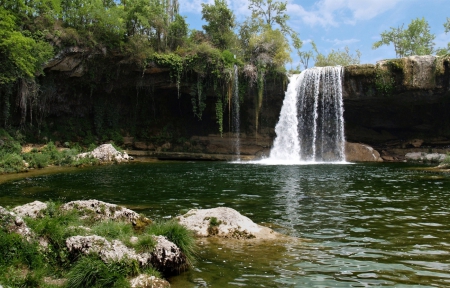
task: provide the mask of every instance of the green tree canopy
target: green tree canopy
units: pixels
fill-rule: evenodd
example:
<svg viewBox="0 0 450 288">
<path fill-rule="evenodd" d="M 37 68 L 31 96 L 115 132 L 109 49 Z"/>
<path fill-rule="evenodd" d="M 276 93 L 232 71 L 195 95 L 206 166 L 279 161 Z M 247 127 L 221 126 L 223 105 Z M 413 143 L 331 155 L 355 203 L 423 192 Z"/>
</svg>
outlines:
<svg viewBox="0 0 450 288">
<path fill-rule="evenodd" d="M 358 50 L 356 50 L 356 55 L 350 54 L 350 49 L 346 46 L 344 49 L 344 51 L 332 49 L 330 53 L 326 55 L 321 53 L 318 53 L 316 48 L 315 67 L 336 66 L 345 66 L 357 64 L 360 64 L 360 60 L 361 52 Z"/>
<path fill-rule="evenodd" d="M 206 4 L 202 3 L 202 19 L 206 21 L 208 24 L 202 26 L 206 33 L 209 37 L 212 42 L 217 48 L 222 49 L 229 49 L 235 37 L 233 30 L 235 26 L 235 17 L 232 11 L 228 7 L 224 0 L 214 0 L 214 4 Z"/>
<path fill-rule="evenodd" d="M 434 53 L 434 43 L 435 35 L 430 32 L 430 27 L 427 21 L 423 18 L 421 19 L 417 18 L 412 20 L 407 29 L 403 29 L 403 25 L 397 28 L 392 28 L 388 31 L 381 32 L 381 40 L 374 43 L 372 49 L 376 49 L 383 45 L 388 45 L 393 44 L 395 51 L 397 57 L 404 57 L 414 55 L 428 55 Z"/>
<path fill-rule="evenodd" d="M 0 6 L 0 64 L 0 84 L 6 84 L 10 82 L 14 82 L 20 78 L 32 78 L 42 71 L 42 65 L 53 56 L 53 49 L 51 45 L 41 39 L 37 35 L 33 35 L 28 31 L 22 31 L 16 21 L 17 18 L 9 11 Z"/>
</svg>

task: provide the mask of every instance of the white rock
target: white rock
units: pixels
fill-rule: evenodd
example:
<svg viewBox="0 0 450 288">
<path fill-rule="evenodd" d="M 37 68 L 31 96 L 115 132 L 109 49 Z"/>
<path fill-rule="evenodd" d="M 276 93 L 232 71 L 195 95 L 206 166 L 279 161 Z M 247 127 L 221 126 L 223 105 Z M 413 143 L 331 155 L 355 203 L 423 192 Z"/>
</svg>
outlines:
<svg viewBox="0 0 450 288">
<path fill-rule="evenodd" d="M 0 206 L 0 223 L 2 223 L 2 226 L 6 228 L 6 230 L 10 233 L 17 233 L 21 235 L 26 238 L 29 242 L 33 236 L 33 234 L 31 230 L 26 224 L 21 217 L 17 215 L 13 212 L 11 212 L 4 208 Z"/>
<path fill-rule="evenodd" d="M 81 211 L 85 209 L 95 212 L 98 219 L 124 220 L 136 225 L 136 222 L 141 216 L 136 212 L 132 210 L 116 205 L 93 199 L 89 200 L 85 200 L 73 201 L 63 204 L 60 209 L 66 210 L 77 209 Z M 151 222 L 148 218 L 142 217 L 142 220 L 145 221 Z"/>
<path fill-rule="evenodd" d="M 120 261 L 125 258 L 130 259 L 137 260 L 142 266 L 147 264 L 150 260 L 151 255 L 149 253 L 145 253 L 137 254 L 134 249 L 126 247 L 121 241 L 117 240 L 109 241 L 103 237 L 95 235 L 89 236 L 73 236 L 66 239 L 66 246 L 71 253 L 77 254 L 79 253 L 87 255 L 91 253 L 98 254 L 105 263 L 116 262 Z"/>
<path fill-rule="evenodd" d="M 101 161 L 102 162 L 109 162 L 114 161 L 119 162 L 128 161 L 129 157 L 127 153 L 125 152 L 120 152 L 115 149 L 111 144 L 103 144 L 93 150 L 94 151 L 78 154 L 77 157 L 79 158 L 92 157 L 97 159 Z"/>
<path fill-rule="evenodd" d="M 166 280 L 158 278 L 154 276 L 150 276 L 145 274 L 142 274 L 130 280 L 130 286 L 133 288 L 166 288 L 170 287 L 170 283 Z"/>
<path fill-rule="evenodd" d="M 233 209 L 225 207 L 217 207 L 219 208 L 205 209 L 193 209 L 187 212 L 185 215 L 177 217 L 179 222 L 190 230 L 194 231 L 196 235 L 201 237 L 214 236 L 229 238 L 246 239 L 254 238 L 261 239 L 272 239 L 279 235 L 271 229 L 266 227 L 261 226 L 255 223 L 247 217 L 240 214 L 240 213 Z M 211 221 L 215 217 L 218 225 L 211 225 Z"/>
<path fill-rule="evenodd" d="M 17 206 L 11 210 L 21 217 L 30 217 L 35 219 L 36 218 L 40 216 L 42 211 L 46 209 L 47 209 L 47 204 L 39 201 L 33 201 L 35 202 L 29 203 L 21 206 Z"/>
</svg>

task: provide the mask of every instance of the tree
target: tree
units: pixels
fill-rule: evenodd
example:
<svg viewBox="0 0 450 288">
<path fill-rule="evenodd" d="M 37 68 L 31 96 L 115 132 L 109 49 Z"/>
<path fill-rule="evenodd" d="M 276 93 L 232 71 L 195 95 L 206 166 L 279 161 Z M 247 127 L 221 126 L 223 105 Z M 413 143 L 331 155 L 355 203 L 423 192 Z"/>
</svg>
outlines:
<svg viewBox="0 0 450 288">
<path fill-rule="evenodd" d="M 361 51 L 356 50 L 356 55 L 350 54 L 350 49 L 345 46 L 344 51 L 336 50 L 332 49 L 328 56 L 318 52 L 316 47 L 315 50 L 317 54 L 315 58 L 315 67 L 336 66 L 346 66 L 351 65 L 360 64 Z"/>
<path fill-rule="evenodd" d="M 445 48 L 440 48 L 436 50 L 436 54 L 441 56 L 445 55 L 450 54 L 450 41 Z M 447 18 L 447 22 L 445 24 L 444 22 L 445 33 L 446 33 L 450 32 L 450 18 Z"/>
<path fill-rule="evenodd" d="M 14 82 L 21 78 L 33 78 L 42 71 L 42 65 L 53 56 L 53 49 L 51 45 L 44 41 L 39 39 L 34 39 L 32 34 L 28 31 L 21 31 L 16 22 L 16 17 L 6 9 L 0 6 L 0 64 L 0 84 L 6 84 L 10 82 Z"/>
<path fill-rule="evenodd" d="M 288 26 L 287 21 L 291 18 L 286 14 L 287 6 L 287 2 L 282 2 L 270 0 L 250 0 L 249 7 L 252 13 L 252 19 L 256 20 L 263 29 L 268 29 L 266 28 L 274 29 L 278 28 L 285 36 L 289 36 L 292 40 L 294 48 L 298 50 L 301 48 L 302 44 L 297 32 Z"/>
<path fill-rule="evenodd" d="M 430 33 L 430 28 L 428 23 L 424 18 L 420 19 L 418 18 L 412 20 L 407 29 L 403 29 L 403 25 L 397 28 L 391 27 L 391 31 L 385 31 L 381 33 L 381 40 L 374 43 L 372 49 L 376 49 L 383 45 L 388 45 L 393 44 L 397 57 L 401 58 L 402 57 L 414 55 L 428 55 L 434 53 L 434 45 L 433 40 L 435 39 L 435 35 Z"/>
<path fill-rule="evenodd" d="M 209 37 L 212 43 L 218 48 L 224 50 L 230 47 L 234 37 L 234 33 L 232 29 L 235 27 L 235 17 L 233 13 L 227 6 L 226 2 L 223 0 L 214 0 L 214 4 L 206 4 L 202 3 L 202 19 L 209 23 L 202 26 L 206 33 Z"/>
</svg>

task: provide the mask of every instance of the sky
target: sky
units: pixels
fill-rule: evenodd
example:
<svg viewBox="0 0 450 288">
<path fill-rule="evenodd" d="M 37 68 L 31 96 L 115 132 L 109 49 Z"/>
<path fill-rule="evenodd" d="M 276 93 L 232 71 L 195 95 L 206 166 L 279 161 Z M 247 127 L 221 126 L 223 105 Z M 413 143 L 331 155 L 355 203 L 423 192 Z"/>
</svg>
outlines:
<svg viewBox="0 0 450 288">
<path fill-rule="evenodd" d="M 430 25 L 431 33 L 435 34 L 435 48 L 446 47 L 450 39 L 450 32 L 446 35 L 443 25 L 450 16 L 450 0 L 282 0 L 287 2 L 287 13 L 290 17 L 288 24 L 298 33 L 304 44 L 302 50 L 307 51 L 312 49 L 309 41 L 314 40 L 320 53 L 327 54 L 333 49 L 343 51 L 347 45 L 350 49 L 350 53 L 355 55 L 357 48 L 361 53 L 361 64 L 374 64 L 379 60 L 395 58 L 395 51 L 393 46 L 382 46 L 374 50 L 372 46 L 374 42 L 381 40 L 380 34 L 392 27 L 396 28 L 404 24 L 404 29 L 414 19 L 424 17 Z M 179 0 L 180 6 L 180 15 L 185 16 L 190 29 L 203 30 L 201 26 L 205 24 L 201 18 L 201 3 L 213 4 L 214 0 Z M 242 22 L 251 14 L 248 8 L 248 0 L 226 0 L 228 6 L 234 13 L 238 22 Z M 299 63 L 299 58 L 292 52 L 293 63 L 286 68 L 295 68 Z"/>
</svg>

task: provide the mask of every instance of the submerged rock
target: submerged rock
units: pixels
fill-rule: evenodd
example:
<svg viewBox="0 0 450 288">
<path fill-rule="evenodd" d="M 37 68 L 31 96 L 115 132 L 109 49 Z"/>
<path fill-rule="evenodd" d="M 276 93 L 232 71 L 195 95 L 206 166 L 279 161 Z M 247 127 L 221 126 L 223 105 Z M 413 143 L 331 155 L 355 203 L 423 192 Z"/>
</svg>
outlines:
<svg viewBox="0 0 450 288">
<path fill-rule="evenodd" d="M 66 210 L 76 209 L 80 211 L 84 210 L 94 212 L 95 218 L 99 220 L 124 220 L 129 222 L 135 225 L 141 226 L 146 225 L 151 223 L 151 220 L 145 217 L 140 215 L 136 212 L 132 210 L 116 205 L 93 199 L 91 200 L 86 200 L 72 201 L 65 204 L 61 206 L 61 209 Z"/>
<path fill-rule="evenodd" d="M 120 162 L 128 161 L 129 157 L 127 153 L 125 152 L 120 152 L 115 149 L 111 144 L 103 144 L 98 147 L 92 151 L 90 152 L 82 153 L 77 155 L 78 158 L 92 157 L 97 159 L 101 161 L 102 162 L 109 162 L 113 161 Z"/>
<path fill-rule="evenodd" d="M 154 276 L 150 276 L 145 274 L 142 274 L 130 280 L 130 284 L 131 288 L 166 288 L 170 287 L 170 283 L 166 280 L 158 278 Z"/>
<path fill-rule="evenodd" d="M 42 212 L 47 209 L 47 204 L 39 201 L 35 201 L 31 203 L 30 203 L 20 206 L 18 206 L 12 209 L 14 213 L 22 217 L 29 217 L 35 219 L 42 216 Z"/>
<path fill-rule="evenodd" d="M 187 212 L 185 215 L 177 217 L 178 221 L 188 229 L 193 231 L 198 236 L 202 237 L 215 236 L 227 238 L 244 239 L 249 239 L 253 238 L 260 239 L 273 239 L 280 235 L 280 234 L 267 227 L 261 226 L 255 223 L 247 217 L 240 214 L 240 213 L 233 209 L 225 207 L 217 207 L 219 208 L 205 209 L 193 209 Z"/>
</svg>

